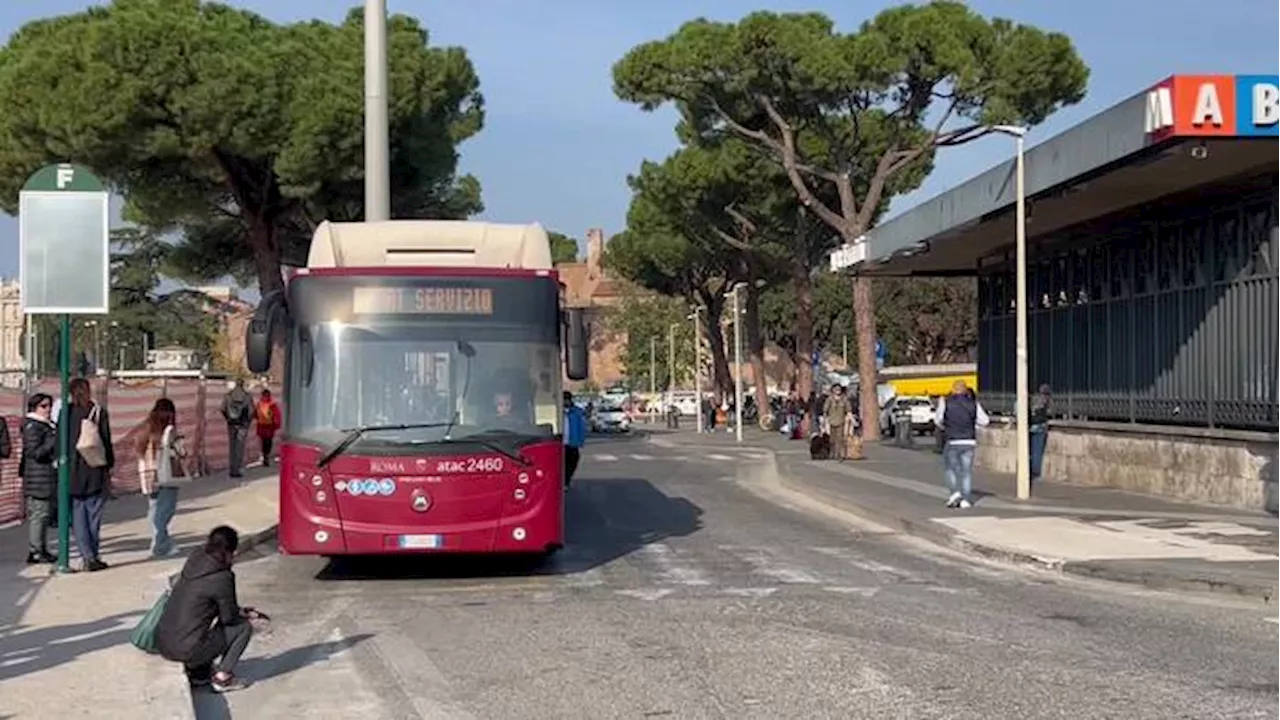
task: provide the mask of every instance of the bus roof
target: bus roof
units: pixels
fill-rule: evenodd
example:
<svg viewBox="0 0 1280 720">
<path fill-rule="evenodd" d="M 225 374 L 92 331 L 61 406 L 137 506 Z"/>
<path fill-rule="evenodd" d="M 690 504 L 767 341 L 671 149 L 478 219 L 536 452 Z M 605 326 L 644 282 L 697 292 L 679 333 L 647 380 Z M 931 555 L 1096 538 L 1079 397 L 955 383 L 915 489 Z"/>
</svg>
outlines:
<svg viewBox="0 0 1280 720">
<path fill-rule="evenodd" d="M 391 220 L 372 222 L 322 222 L 314 232 L 308 259 L 308 268 L 379 267 L 473 267 L 548 270 L 553 268 L 549 239 L 541 224 L 505 224 L 482 222 L 443 220 Z"/>
</svg>

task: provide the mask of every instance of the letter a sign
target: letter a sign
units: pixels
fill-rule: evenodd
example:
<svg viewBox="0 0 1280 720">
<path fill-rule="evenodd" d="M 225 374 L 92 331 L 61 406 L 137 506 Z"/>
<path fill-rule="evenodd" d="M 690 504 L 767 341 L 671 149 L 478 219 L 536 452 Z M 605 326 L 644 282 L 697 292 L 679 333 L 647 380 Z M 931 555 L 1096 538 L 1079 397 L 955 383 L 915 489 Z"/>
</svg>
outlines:
<svg viewBox="0 0 1280 720">
<path fill-rule="evenodd" d="M 19 201 L 20 251 L 19 265 L 22 311 L 31 314 L 106 314 L 109 309 L 109 223 L 108 194 L 102 182 L 86 168 L 71 164 L 47 165 L 31 175 L 21 190 Z"/>
</svg>

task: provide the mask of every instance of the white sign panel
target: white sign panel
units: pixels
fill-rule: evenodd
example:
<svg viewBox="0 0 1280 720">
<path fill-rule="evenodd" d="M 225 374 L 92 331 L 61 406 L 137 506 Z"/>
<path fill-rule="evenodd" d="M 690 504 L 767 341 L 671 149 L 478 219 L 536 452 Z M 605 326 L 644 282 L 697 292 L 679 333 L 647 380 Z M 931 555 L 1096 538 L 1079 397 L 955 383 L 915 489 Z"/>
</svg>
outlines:
<svg viewBox="0 0 1280 720">
<path fill-rule="evenodd" d="M 20 192 L 20 278 L 22 311 L 31 314 L 107 314 L 109 307 L 109 217 L 107 192 L 25 191 Z"/>
<path fill-rule="evenodd" d="M 846 243 L 832 252 L 830 256 L 830 268 L 832 272 L 838 272 L 862 263 L 866 260 L 866 244 L 865 240 L 860 239 L 851 244 Z"/>
</svg>

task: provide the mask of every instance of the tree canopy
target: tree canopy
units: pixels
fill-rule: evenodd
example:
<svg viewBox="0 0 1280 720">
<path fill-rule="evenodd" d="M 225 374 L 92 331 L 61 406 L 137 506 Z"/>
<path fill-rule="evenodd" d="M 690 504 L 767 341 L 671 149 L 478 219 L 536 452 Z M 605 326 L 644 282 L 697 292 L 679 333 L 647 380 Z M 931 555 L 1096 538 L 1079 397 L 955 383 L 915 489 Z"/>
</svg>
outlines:
<svg viewBox="0 0 1280 720">
<path fill-rule="evenodd" d="M 578 255 L 578 244 L 576 239 L 559 232 L 548 231 L 551 252 L 553 264 L 576 262 Z"/>
<path fill-rule="evenodd" d="M 780 163 L 800 202 L 847 243 L 855 242 L 872 226 L 892 196 L 915 189 L 929 171 L 936 149 L 981 138 L 999 124 L 1036 125 L 1062 106 L 1080 101 L 1084 94 L 1089 72 L 1067 36 L 1002 19 L 987 19 L 954 0 L 886 9 L 851 33 L 838 32 L 830 19 L 821 13 L 754 12 L 735 24 L 699 19 L 686 23 L 666 39 L 641 44 L 627 53 L 613 68 L 615 94 L 650 111 L 671 102 L 682 113 L 681 134 L 698 142 L 734 136 L 750 143 Z M 858 277 L 854 289 L 860 378 L 874 378 L 875 316 L 870 282 Z M 875 382 L 862 382 L 862 411 L 869 416 L 876 408 Z"/>
<path fill-rule="evenodd" d="M 190 280 L 231 274 L 254 279 L 263 292 L 281 287 L 280 259 L 303 255 L 315 225 L 322 219 L 359 220 L 363 213 L 363 33 L 361 12 L 355 8 L 340 25 L 312 21 L 279 26 L 245 10 L 196 0 L 116 0 L 112 4 L 25 25 L 0 52 L 0 94 L 9 100 L 0 122 L 0 207 L 13 212 L 21 184 L 32 170 L 53 161 L 75 161 L 89 166 L 127 199 L 126 217 L 150 228 L 179 231 L 182 237 L 170 260 Z M 484 119 L 478 78 L 463 49 L 430 47 L 426 30 L 413 18 L 395 15 L 388 19 L 389 108 L 393 217 L 463 218 L 481 209 L 478 181 L 457 175 L 457 144 L 478 132 Z"/>
</svg>

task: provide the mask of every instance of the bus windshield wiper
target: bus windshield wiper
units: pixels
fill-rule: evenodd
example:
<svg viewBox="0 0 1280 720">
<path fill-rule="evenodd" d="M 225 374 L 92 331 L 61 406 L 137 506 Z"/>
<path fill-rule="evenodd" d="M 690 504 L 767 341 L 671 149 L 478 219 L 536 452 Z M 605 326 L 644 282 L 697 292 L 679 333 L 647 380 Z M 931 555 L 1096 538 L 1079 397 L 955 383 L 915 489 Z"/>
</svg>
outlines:
<svg viewBox="0 0 1280 720">
<path fill-rule="evenodd" d="M 316 464 L 317 468 L 322 468 L 346 450 L 367 432 L 382 431 L 407 430 L 426 429 L 451 426 L 452 422 L 433 422 L 431 423 L 416 423 L 369 425 L 343 430 L 348 433 L 343 439 L 321 455 Z"/>
<path fill-rule="evenodd" d="M 525 468 L 533 463 L 517 451 L 510 450 L 493 441 L 484 439 L 475 435 L 467 435 L 459 438 L 445 437 L 438 441 L 441 444 L 460 444 L 473 443 L 500 454 L 514 461 Z"/>
</svg>

